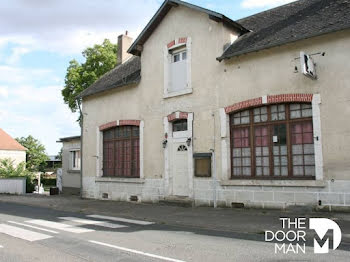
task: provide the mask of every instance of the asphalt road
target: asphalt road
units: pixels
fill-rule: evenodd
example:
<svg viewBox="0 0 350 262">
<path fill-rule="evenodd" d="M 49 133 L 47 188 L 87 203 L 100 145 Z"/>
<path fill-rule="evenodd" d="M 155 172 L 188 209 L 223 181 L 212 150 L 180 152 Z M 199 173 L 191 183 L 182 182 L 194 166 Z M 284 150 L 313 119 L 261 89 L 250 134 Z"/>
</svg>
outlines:
<svg viewBox="0 0 350 262">
<path fill-rule="evenodd" d="M 263 242 L 263 235 L 237 234 L 230 232 L 200 229 L 186 226 L 174 226 L 154 223 L 150 221 L 124 219 L 120 217 L 111 217 L 94 214 L 87 215 L 79 213 L 59 211 L 46 208 L 33 207 L 11 203 L 0 203 L 0 261 L 12 262 L 29 261 L 43 261 L 47 262 L 68 261 L 175 261 L 261 261 L 350 261 L 350 248 L 345 247 L 340 250 L 333 250 L 328 254 L 313 254 L 313 247 L 306 247 L 306 254 L 274 254 L 274 244 Z"/>
</svg>

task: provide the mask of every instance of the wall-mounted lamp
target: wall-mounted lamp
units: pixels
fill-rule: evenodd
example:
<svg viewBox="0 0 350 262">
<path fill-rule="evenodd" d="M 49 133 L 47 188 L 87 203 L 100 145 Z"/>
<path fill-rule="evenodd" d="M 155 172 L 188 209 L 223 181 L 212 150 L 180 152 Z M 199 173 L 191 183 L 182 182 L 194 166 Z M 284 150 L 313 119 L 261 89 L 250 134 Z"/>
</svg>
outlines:
<svg viewBox="0 0 350 262">
<path fill-rule="evenodd" d="M 187 146 L 190 146 L 191 144 L 191 138 L 188 138 L 186 142 Z"/>
<path fill-rule="evenodd" d="M 166 140 L 167 139 L 163 140 L 162 144 L 164 149 L 165 147 L 166 149 L 166 146 L 168 141 Z"/>
</svg>

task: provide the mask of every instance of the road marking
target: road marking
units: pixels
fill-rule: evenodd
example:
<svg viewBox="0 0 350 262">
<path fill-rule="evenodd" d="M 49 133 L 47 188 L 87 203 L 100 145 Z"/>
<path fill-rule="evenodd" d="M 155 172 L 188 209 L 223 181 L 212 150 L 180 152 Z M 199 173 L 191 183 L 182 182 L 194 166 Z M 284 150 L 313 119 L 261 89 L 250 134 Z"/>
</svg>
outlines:
<svg viewBox="0 0 350 262">
<path fill-rule="evenodd" d="M 52 236 L 40 233 L 39 233 L 16 227 L 5 224 L 0 224 L 0 233 L 3 233 L 11 236 L 14 237 L 29 241 L 33 242 L 34 241 L 41 240 L 45 239 L 52 238 Z"/>
<path fill-rule="evenodd" d="M 77 234 L 83 233 L 92 232 L 95 230 L 76 227 L 62 223 L 38 219 L 37 220 L 33 220 L 25 221 L 26 223 L 30 223 L 38 225 L 49 228 L 53 228 L 56 229 L 73 233 L 79 233 Z"/>
<path fill-rule="evenodd" d="M 128 223 L 142 225 L 150 225 L 155 223 L 153 222 L 143 221 L 139 220 L 127 219 L 125 218 L 115 217 L 100 215 L 87 215 L 87 217 L 103 219 L 115 221 Z"/>
<path fill-rule="evenodd" d="M 132 249 L 122 247 L 109 244 L 97 241 L 91 240 L 88 241 L 91 243 L 97 244 L 99 245 L 106 246 L 111 248 L 118 249 L 124 251 L 141 255 L 146 256 L 163 260 L 175 262 L 184 262 L 186 261 L 171 258 L 157 255 L 140 251 Z"/>
<path fill-rule="evenodd" d="M 118 224 L 114 224 L 103 221 L 99 221 L 86 219 L 83 219 L 75 217 L 58 217 L 61 219 L 78 223 L 85 225 L 95 225 L 103 227 L 112 228 L 123 228 L 128 226 Z"/>
<path fill-rule="evenodd" d="M 41 228 L 34 226 L 26 224 L 13 221 L 8 221 L 8 223 L 9 223 L 25 226 L 31 228 L 40 230 L 55 234 L 57 234 L 59 233 L 55 231 L 42 228 Z"/>
<path fill-rule="evenodd" d="M 2 248 L 4 247 L 0 245 L 0 248 Z"/>
</svg>

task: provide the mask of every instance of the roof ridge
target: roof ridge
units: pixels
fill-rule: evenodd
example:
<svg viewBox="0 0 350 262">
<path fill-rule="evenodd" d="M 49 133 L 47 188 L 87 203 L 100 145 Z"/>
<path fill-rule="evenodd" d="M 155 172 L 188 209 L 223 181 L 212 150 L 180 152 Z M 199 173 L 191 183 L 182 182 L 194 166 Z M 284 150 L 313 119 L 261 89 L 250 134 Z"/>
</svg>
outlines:
<svg viewBox="0 0 350 262">
<path fill-rule="evenodd" d="M 19 143 L 18 141 L 13 138 L 1 128 L 0 129 L 0 150 L 10 150 L 25 151 L 28 149 L 26 148 Z"/>
<path fill-rule="evenodd" d="M 239 22 L 247 28 L 252 29 L 252 33 L 241 36 L 225 50 L 221 56 L 216 59 L 219 61 L 236 56 L 274 47 L 301 40 L 350 28 L 350 18 L 346 15 L 350 10 L 350 2 L 347 0 L 300 0 L 272 9 L 268 10 L 240 20 Z"/>
<path fill-rule="evenodd" d="M 278 6 L 268 9 L 265 10 L 248 16 L 241 18 L 237 20 L 234 21 L 237 21 L 239 23 L 249 18 L 251 18 L 255 16 L 261 15 L 265 13 L 270 12 L 276 9 L 287 7 L 287 6 L 295 4 L 296 2 L 300 2 L 304 1 L 305 2 L 318 1 L 320 0 L 294 0 L 294 1 Z"/>
</svg>

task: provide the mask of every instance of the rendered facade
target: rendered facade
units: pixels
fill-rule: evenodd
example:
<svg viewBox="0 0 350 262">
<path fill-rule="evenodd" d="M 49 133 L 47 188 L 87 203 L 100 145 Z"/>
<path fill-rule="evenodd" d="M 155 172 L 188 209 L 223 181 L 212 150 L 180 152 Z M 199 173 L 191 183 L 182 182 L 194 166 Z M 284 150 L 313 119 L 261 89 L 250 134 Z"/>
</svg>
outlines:
<svg viewBox="0 0 350 262">
<path fill-rule="evenodd" d="M 80 136 L 69 137 L 62 138 L 57 142 L 62 142 L 62 191 L 65 195 L 67 193 L 70 194 L 79 194 L 81 185 L 81 170 L 80 166 L 81 162 L 81 147 Z"/>
<path fill-rule="evenodd" d="M 25 164 L 26 160 L 26 151 L 27 149 L 20 144 L 8 134 L 3 130 L 0 127 L 0 159 L 9 159 L 14 162 L 13 163 L 15 167 L 16 166 L 21 163 L 24 162 Z"/>
<path fill-rule="evenodd" d="M 83 158 L 82 189 L 83 197 L 90 198 L 145 202 L 172 201 L 188 201 L 196 205 L 257 207 L 262 208 L 284 208 L 297 205 L 325 208 L 349 209 L 350 205 L 350 172 L 349 71 L 350 22 L 346 14 L 350 9 L 349 4 L 343 1 L 306 1 L 302 0 L 236 21 L 214 12 L 179 1 L 165 1 L 148 25 L 130 47 L 127 54 L 120 52 L 119 59 L 123 62 L 82 93 L 84 119 L 82 144 Z M 118 40 L 129 44 L 129 36 L 123 35 Z M 303 74 L 303 70 L 316 74 L 316 78 Z M 305 67 L 315 65 L 314 71 Z M 308 56 L 299 56 L 302 51 Z"/>
</svg>

